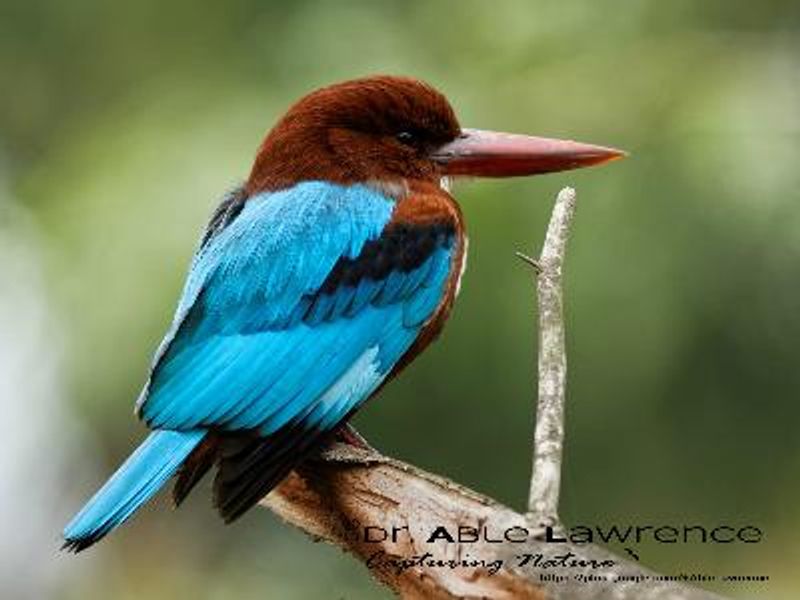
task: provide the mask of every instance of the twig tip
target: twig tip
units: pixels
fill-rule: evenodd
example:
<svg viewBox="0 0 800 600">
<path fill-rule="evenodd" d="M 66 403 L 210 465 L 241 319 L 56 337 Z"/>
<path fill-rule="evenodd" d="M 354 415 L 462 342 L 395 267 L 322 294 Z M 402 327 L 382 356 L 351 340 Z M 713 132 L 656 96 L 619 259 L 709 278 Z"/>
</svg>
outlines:
<svg viewBox="0 0 800 600">
<path fill-rule="evenodd" d="M 566 186 L 560 190 L 557 196 L 557 200 L 568 200 L 573 201 L 576 196 L 576 189 L 570 186 Z"/>
<path fill-rule="evenodd" d="M 543 269 L 541 263 L 537 260 L 522 252 L 516 250 L 515 255 L 524 262 L 534 268 L 537 273 L 541 273 Z"/>
</svg>

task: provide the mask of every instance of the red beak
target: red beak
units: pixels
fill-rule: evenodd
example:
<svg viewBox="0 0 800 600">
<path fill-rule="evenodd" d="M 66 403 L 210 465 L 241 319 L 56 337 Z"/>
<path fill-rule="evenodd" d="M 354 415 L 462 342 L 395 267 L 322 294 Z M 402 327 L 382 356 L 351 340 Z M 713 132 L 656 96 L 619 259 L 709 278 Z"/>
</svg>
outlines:
<svg viewBox="0 0 800 600">
<path fill-rule="evenodd" d="M 507 177 L 522 176 L 561 171 L 596 165 L 625 157 L 627 153 L 616 149 L 571 141 L 472 129 L 464 129 L 459 137 L 435 150 L 430 157 L 440 165 L 444 175 L 458 176 Z"/>
</svg>

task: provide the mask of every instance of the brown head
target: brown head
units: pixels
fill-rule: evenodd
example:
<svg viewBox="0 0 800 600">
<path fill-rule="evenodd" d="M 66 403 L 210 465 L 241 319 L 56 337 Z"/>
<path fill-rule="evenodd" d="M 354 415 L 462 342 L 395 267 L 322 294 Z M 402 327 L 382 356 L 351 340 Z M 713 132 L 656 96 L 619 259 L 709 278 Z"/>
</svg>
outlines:
<svg viewBox="0 0 800 600">
<path fill-rule="evenodd" d="M 625 155 L 617 150 L 573 142 L 476 130 L 461 129 L 447 98 L 430 86 L 415 79 L 392 76 L 375 76 L 347 81 L 316 90 L 294 104 L 267 135 L 259 150 L 246 186 L 248 194 L 285 188 L 304 180 L 323 180 L 342 184 L 372 182 L 384 184 L 403 183 L 409 180 L 437 181 L 444 176 L 458 175 L 500 177 L 536 174 L 598 164 Z"/>
</svg>

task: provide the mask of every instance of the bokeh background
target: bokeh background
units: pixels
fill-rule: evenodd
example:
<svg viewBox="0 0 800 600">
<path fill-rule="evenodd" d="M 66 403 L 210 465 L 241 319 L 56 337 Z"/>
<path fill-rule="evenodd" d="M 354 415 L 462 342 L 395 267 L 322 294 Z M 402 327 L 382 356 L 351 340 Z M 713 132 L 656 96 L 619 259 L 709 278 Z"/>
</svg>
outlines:
<svg viewBox="0 0 800 600">
<path fill-rule="evenodd" d="M 472 249 L 462 295 L 444 338 L 356 418 L 361 431 L 379 448 L 522 508 L 528 486 L 535 351 L 531 272 L 513 256 L 515 250 L 534 252 L 541 241 L 554 194 L 564 184 L 576 185 L 580 204 L 567 270 L 570 377 L 563 516 L 571 524 L 653 523 L 758 525 L 767 533 L 763 544 L 639 546 L 643 563 L 668 573 L 768 574 L 769 585 L 710 586 L 735 597 L 789 598 L 800 594 L 800 480 L 800 371 L 797 366 L 800 314 L 800 5 L 794 0 L 747 1 L 709 0 L 582 2 L 460 0 L 456 2 L 205 2 L 143 0 L 127 3 L 5 0 L 0 7 L 0 390 L 3 411 L 0 492 L 0 592 L 4 598 L 385 598 L 361 566 L 336 550 L 312 542 L 258 509 L 226 529 L 210 508 L 207 483 L 176 513 L 162 495 L 128 526 L 78 558 L 57 552 L 61 526 L 145 434 L 130 412 L 154 349 L 167 325 L 200 230 L 221 194 L 245 177 L 259 139 L 294 98 L 324 83 L 375 72 L 410 74 L 430 81 L 449 95 L 465 125 L 579 139 L 628 149 L 631 159 L 599 169 L 522 180 L 461 183 L 455 191 L 467 218 Z"/>
</svg>

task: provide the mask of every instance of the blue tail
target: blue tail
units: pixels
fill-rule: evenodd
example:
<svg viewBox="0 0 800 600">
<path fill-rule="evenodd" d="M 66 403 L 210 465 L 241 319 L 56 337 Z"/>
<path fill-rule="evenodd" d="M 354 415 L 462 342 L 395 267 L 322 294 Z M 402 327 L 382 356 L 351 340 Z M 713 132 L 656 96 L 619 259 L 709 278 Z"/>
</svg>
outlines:
<svg viewBox="0 0 800 600">
<path fill-rule="evenodd" d="M 151 498 L 173 474 L 206 434 L 205 430 L 198 429 L 187 431 L 154 431 L 148 437 L 80 511 L 64 529 L 63 534 L 65 541 L 63 548 L 78 552 L 93 544 L 127 520 L 137 509 Z"/>
</svg>

